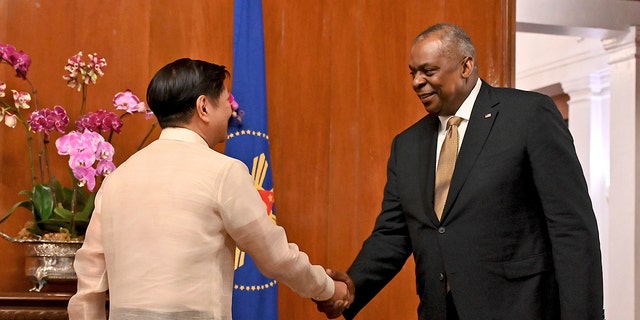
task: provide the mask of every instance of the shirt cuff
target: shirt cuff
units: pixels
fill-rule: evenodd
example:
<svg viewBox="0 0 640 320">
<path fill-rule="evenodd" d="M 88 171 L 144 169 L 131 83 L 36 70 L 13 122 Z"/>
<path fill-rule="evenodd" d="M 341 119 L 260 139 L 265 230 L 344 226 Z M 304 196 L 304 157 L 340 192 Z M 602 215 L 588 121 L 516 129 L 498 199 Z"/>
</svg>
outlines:
<svg viewBox="0 0 640 320">
<path fill-rule="evenodd" d="M 326 284 L 324 287 L 325 289 L 317 296 L 313 298 L 313 300 L 320 301 L 324 301 L 328 300 L 334 295 L 335 291 L 335 285 L 333 279 L 327 275 L 326 276 Z"/>
</svg>

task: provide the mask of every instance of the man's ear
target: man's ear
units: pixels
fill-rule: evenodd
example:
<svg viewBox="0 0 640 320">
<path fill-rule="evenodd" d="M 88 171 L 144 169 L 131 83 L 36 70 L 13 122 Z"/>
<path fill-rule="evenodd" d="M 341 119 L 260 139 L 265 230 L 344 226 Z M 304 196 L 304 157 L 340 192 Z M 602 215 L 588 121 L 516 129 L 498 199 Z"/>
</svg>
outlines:
<svg viewBox="0 0 640 320">
<path fill-rule="evenodd" d="M 201 95 L 197 98 L 196 103 L 196 110 L 195 112 L 200 119 L 206 122 L 210 122 L 210 118 L 209 118 L 211 114 L 207 112 L 211 112 L 210 108 L 207 108 L 208 100 L 208 99 L 205 95 Z"/>
<path fill-rule="evenodd" d="M 463 62 L 462 65 L 462 77 L 467 78 L 469 78 L 472 74 L 475 67 L 475 62 L 473 58 L 471 57 L 466 57 Z"/>
</svg>

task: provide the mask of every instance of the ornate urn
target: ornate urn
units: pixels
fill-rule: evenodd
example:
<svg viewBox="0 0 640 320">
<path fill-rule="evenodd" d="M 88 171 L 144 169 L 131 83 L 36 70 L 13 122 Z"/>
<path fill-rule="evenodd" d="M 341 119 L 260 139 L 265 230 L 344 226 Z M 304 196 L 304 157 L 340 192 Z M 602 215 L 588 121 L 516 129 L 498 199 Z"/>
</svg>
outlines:
<svg viewBox="0 0 640 320">
<path fill-rule="evenodd" d="M 53 282 L 71 282 L 77 280 L 73 265 L 76 251 L 82 246 L 82 241 L 76 240 L 66 241 L 44 240 L 23 240 L 14 238 L 0 232 L 1 237 L 12 242 L 22 244 L 25 250 L 25 275 L 35 285 L 29 291 L 40 292 L 46 283 Z"/>
</svg>

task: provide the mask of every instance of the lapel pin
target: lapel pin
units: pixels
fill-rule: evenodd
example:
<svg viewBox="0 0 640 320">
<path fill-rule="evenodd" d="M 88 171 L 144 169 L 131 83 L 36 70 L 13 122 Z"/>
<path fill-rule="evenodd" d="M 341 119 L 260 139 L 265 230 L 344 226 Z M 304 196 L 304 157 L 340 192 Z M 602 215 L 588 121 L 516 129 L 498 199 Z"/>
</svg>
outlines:
<svg viewBox="0 0 640 320">
<path fill-rule="evenodd" d="M 486 119 L 491 117 L 493 115 L 490 113 L 487 114 L 483 117 Z"/>
</svg>

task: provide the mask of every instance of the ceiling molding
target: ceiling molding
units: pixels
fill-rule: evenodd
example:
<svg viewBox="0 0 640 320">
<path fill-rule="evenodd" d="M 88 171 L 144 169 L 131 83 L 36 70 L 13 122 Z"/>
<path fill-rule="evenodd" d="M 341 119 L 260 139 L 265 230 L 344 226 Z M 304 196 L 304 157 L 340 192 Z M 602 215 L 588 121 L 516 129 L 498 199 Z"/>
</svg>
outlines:
<svg viewBox="0 0 640 320">
<path fill-rule="evenodd" d="M 516 31 L 525 32 L 561 35 L 574 36 L 603 39 L 622 36 L 626 34 L 631 26 L 640 25 L 640 1 L 604 0 L 518 0 L 516 7 Z"/>
</svg>

